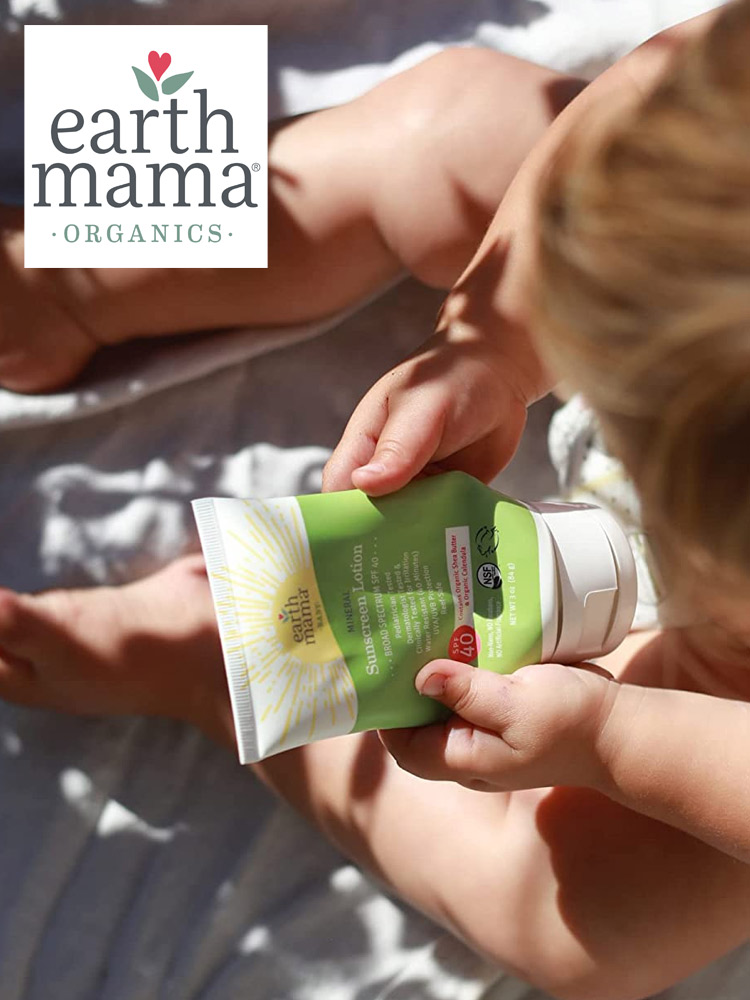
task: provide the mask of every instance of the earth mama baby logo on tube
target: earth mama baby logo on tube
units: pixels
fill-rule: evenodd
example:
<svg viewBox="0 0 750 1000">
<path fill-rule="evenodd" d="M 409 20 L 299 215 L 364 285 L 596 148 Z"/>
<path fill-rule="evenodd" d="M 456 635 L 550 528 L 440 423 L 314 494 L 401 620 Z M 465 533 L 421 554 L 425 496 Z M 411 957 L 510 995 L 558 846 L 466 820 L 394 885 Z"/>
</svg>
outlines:
<svg viewBox="0 0 750 1000">
<path fill-rule="evenodd" d="M 205 26 L 125 25 L 96 26 L 48 25 L 25 28 L 25 263 L 27 267 L 267 267 L 267 27 L 262 25 Z"/>
</svg>

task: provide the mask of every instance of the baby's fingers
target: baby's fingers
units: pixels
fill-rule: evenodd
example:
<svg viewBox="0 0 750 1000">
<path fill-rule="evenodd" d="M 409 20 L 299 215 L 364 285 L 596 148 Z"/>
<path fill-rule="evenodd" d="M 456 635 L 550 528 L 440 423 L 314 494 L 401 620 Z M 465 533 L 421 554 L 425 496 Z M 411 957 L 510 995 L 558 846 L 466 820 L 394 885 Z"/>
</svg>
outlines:
<svg viewBox="0 0 750 1000">
<path fill-rule="evenodd" d="M 342 491 L 352 489 L 352 473 L 371 459 L 380 433 L 388 417 L 387 396 L 379 391 L 380 383 L 377 383 L 365 396 L 355 409 L 338 444 L 332 454 L 324 469 L 322 487 L 324 492 Z"/>
<path fill-rule="evenodd" d="M 354 486 L 373 496 L 380 496 L 397 490 L 406 485 L 428 465 L 440 443 L 445 419 L 445 408 L 441 394 L 432 387 L 415 387 L 406 392 L 390 387 L 394 378 L 388 376 L 373 387 L 356 409 L 324 472 L 324 487 L 326 491 L 348 489 Z"/>
<path fill-rule="evenodd" d="M 380 739 L 404 769 L 431 780 L 453 780 L 466 785 L 510 790 L 560 784 L 592 785 L 598 776 L 594 737 L 614 683 L 596 669 L 579 669 L 552 664 L 532 665 L 508 677 L 450 660 L 437 660 L 424 667 L 416 679 L 416 686 L 423 695 L 435 698 L 455 713 L 447 722 L 421 728 L 384 731 Z"/>
<path fill-rule="evenodd" d="M 376 446 L 368 462 L 355 469 L 352 474 L 353 486 L 373 496 L 381 496 L 395 491 L 406 485 L 430 463 L 441 442 L 445 419 L 445 413 L 431 396 L 430 390 L 413 389 L 409 394 L 389 402 L 388 416 L 379 434 Z"/>
<path fill-rule="evenodd" d="M 418 728 L 382 731 L 380 735 L 382 742 L 403 768 L 424 778 L 435 780 L 452 780 L 467 784 L 487 782 L 496 785 L 503 783 L 501 776 L 513 763 L 514 748 L 503 739 L 503 732 L 510 726 L 515 710 L 511 678 L 449 660 L 438 660 L 428 665 L 418 675 L 416 685 L 423 695 L 435 698 L 456 713 L 447 722 Z"/>
</svg>

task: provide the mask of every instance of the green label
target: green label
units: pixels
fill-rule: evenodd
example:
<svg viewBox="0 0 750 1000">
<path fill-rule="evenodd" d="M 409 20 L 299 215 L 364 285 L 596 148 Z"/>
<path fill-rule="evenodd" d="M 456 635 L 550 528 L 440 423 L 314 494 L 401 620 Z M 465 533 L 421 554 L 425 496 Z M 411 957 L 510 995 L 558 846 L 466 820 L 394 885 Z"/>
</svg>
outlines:
<svg viewBox="0 0 750 1000">
<path fill-rule="evenodd" d="M 540 659 L 542 630 L 537 531 L 533 516 L 526 508 L 459 472 L 420 480 L 394 495 L 374 500 L 357 491 L 297 498 L 309 540 L 315 574 L 326 616 L 356 688 L 358 706 L 355 730 L 417 725 L 443 718 L 446 711 L 431 699 L 419 696 L 413 682 L 421 666 L 438 657 L 461 659 L 502 673 Z"/>
</svg>

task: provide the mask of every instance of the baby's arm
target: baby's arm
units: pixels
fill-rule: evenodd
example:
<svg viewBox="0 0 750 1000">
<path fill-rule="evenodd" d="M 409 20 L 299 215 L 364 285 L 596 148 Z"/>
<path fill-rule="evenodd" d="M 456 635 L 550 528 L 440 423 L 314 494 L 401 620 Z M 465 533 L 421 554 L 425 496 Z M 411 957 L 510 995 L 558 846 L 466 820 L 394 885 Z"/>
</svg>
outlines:
<svg viewBox="0 0 750 1000">
<path fill-rule="evenodd" d="M 690 692 L 644 689 L 628 685 L 619 688 L 605 722 L 600 728 L 594 753 L 602 768 L 601 790 L 609 797 L 641 813 L 685 831 L 745 863 L 750 862 L 750 704 Z"/>
<path fill-rule="evenodd" d="M 530 666 L 506 677 L 443 659 L 426 666 L 417 679 L 421 693 L 434 696 L 456 713 L 447 723 L 383 734 L 383 741 L 403 767 L 429 780 L 451 780 L 503 791 L 551 786 L 579 786 L 598 791 L 628 808 L 678 828 L 747 863 L 750 859 L 750 704 L 687 691 L 665 690 L 619 683 L 594 671 L 549 664 Z"/>
<path fill-rule="evenodd" d="M 736 708 L 702 696 L 667 692 L 632 689 L 657 711 L 639 723 L 638 710 L 624 696 L 612 736 L 585 722 L 588 686 L 595 693 L 613 682 L 566 668 L 550 666 L 518 674 L 515 686 L 537 696 L 522 704 L 514 724 L 515 751 L 504 745 L 506 789 L 561 781 L 563 787 L 486 792 L 493 758 L 492 737 L 466 723 L 456 725 L 456 764 L 440 769 L 439 747 L 433 742 L 415 769 L 433 778 L 463 777 L 472 788 L 445 781 L 422 781 L 395 765 L 371 735 L 328 741 L 273 758 L 258 766 L 266 781 L 297 805 L 348 853 L 385 879 L 396 891 L 502 965 L 556 996 L 620 1000 L 647 996 L 679 980 L 746 940 L 750 895 L 750 866 L 707 844 L 717 831 L 723 848 L 748 847 L 747 765 L 742 760 L 739 737 L 706 730 L 694 711 L 728 708 L 714 723 L 734 724 Z M 381 734 L 408 768 L 416 764 L 415 745 L 442 727 Z M 660 674 L 661 637 L 636 652 L 628 642 L 618 652 L 627 669 L 645 657 L 651 663 L 645 674 Z M 656 803 L 670 818 L 700 834 L 703 840 L 643 813 Z M 657 713 L 676 708 L 675 728 L 667 740 L 672 761 L 660 752 L 669 717 Z M 633 740 L 633 758 L 613 756 L 608 750 Z M 726 809 L 733 796 L 744 800 Z M 471 764 L 460 758 L 462 744 Z M 612 767 L 605 787 L 602 775 Z"/>
<path fill-rule="evenodd" d="M 326 470 L 325 489 L 348 489 L 352 484 L 376 497 L 400 488 L 430 463 L 443 468 L 460 468 L 487 480 L 512 458 L 525 423 L 524 408 L 552 388 L 553 378 L 544 368 L 527 324 L 526 293 L 536 188 L 564 140 L 585 121 L 615 114 L 652 85 L 663 71 L 676 46 L 708 28 L 716 12 L 711 12 L 660 34 L 623 59 L 585 88 L 547 128 L 515 177 L 475 255 L 446 300 L 435 335 L 419 351 L 379 380 L 357 407 Z"/>
</svg>

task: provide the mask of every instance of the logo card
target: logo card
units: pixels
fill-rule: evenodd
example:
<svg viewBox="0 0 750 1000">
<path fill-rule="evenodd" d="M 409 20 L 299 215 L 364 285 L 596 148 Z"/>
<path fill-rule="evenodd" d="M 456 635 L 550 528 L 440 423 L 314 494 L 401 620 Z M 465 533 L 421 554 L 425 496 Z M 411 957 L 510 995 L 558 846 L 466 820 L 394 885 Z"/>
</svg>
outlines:
<svg viewBox="0 0 750 1000">
<path fill-rule="evenodd" d="M 263 25 L 109 25 L 105 26 L 48 25 L 25 27 L 25 263 L 27 267 L 216 267 L 267 267 L 267 28 Z"/>
</svg>

